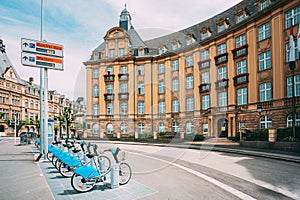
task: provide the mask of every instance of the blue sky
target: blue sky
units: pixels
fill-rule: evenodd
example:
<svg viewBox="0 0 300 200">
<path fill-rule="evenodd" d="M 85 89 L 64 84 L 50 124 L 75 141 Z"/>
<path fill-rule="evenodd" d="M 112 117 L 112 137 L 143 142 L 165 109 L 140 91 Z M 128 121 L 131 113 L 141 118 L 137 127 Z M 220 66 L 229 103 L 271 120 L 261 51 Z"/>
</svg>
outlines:
<svg viewBox="0 0 300 200">
<path fill-rule="evenodd" d="M 180 30 L 195 24 L 217 14 L 238 3 L 241 0 L 213 0 L 207 1 L 185 0 L 120 0 L 44 0 L 43 39 L 49 42 L 64 45 L 64 71 L 49 71 L 49 89 L 56 90 L 61 93 L 67 94 L 70 99 L 75 99 L 76 96 L 84 94 L 85 87 L 84 80 L 84 67 L 82 63 L 88 58 L 92 50 L 102 42 L 107 30 L 110 28 L 118 25 L 119 16 L 126 2 L 127 8 L 131 15 L 133 24 L 136 30 L 141 33 L 142 37 L 148 39 L 149 36 L 156 36 Z M 6 51 L 13 65 L 23 80 L 28 80 L 31 76 L 35 78 L 35 82 L 39 84 L 39 69 L 20 65 L 21 51 L 21 38 L 26 38 L 40 40 L 40 16 L 41 0 L 1 0 L 0 9 L 0 35 L 6 46 Z"/>
</svg>

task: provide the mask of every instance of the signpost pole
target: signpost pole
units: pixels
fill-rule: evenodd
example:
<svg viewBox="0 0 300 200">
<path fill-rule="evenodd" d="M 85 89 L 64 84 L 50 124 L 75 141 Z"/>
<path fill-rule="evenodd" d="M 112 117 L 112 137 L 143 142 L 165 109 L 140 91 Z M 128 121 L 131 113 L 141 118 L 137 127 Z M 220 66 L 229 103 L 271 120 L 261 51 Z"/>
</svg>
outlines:
<svg viewBox="0 0 300 200">
<path fill-rule="evenodd" d="M 44 145 L 45 143 L 44 149 L 45 157 L 46 159 L 46 155 L 48 152 L 48 69 L 45 68 L 44 71 Z"/>
<path fill-rule="evenodd" d="M 40 68 L 40 154 L 43 154 L 44 152 L 44 140 L 45 142 L 44 135 L 44 128 L 43 105 L 43 70 L 44 69 Z M 41 0 L 41 22 L 40 39 L 42 42 L 43 38 L 43 0 Z"/>
</svg>

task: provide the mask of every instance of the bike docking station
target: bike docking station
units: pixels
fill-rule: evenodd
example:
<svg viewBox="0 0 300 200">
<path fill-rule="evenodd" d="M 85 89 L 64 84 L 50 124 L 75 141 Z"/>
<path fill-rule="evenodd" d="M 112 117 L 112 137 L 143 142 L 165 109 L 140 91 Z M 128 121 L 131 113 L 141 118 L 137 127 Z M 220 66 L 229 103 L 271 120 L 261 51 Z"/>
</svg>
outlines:
<svg viewBox="0 0 300 200">
<path fill-rule="evenodd" d="M 110 185 L 111 189 L 114 189 L 119 187 L 119 168 L 120 168 L 119 164 L 114 164 L 111 166 L 112 168 L 110 175 L 111 180 L 110 183 L 111 181 Z"/>
</svg>

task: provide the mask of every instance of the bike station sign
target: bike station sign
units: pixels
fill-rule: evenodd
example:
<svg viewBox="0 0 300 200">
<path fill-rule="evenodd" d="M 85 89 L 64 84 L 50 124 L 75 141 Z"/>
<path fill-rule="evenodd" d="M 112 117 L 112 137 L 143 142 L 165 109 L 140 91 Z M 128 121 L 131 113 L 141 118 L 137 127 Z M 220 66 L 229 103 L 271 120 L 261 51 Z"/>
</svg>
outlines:
<svg viewBox="0 0 300 200">
<path fill-rule="evenodd" d="M 63 46 L 61 45 L 50 43 L 29 39 L 22 38 L 21 41 L 21 47 L 22 51 L 21 56 L 21 62 L 23 65 L 41 68 L 44 68 L 58 70 L 63 70 Z"/>
<path fill-rule="evenodd" d="M 63 70 L 63 58 L 56 57 L 52 57 L 38 54 L 23 52 L 22 53 L 22 58 L 21 56 L 22 62 L 22 64 L 28 66 L 45 68 L 59 70 Z"/>
</svg>

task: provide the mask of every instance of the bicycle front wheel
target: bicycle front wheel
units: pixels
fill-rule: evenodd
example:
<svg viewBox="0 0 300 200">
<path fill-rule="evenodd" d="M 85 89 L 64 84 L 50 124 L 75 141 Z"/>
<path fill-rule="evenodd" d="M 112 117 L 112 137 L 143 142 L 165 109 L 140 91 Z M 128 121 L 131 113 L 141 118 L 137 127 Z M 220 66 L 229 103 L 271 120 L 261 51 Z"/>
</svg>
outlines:
<svg viewBox="0 0 300 200">
<path fill-rule="evenodd" d="M 98 163 L 100 170 L 102 173 L 108 171 L 111 166 L 111 162 L 109 158 L 107 156 L 103 155 L 99 156 L 98 157 Z"/>
<path fill-rule="evenodd" d="M 119 184 L 122 185 L 127 184 L 130 180 L 132 175 L 132 171 L 130 166 L 128 165 L 130 164 L 124 163 L 120 163 L 119 170 Z"/>
<path fill-rule="evenodd" d="M 97 178 L 84 178 L 80 175 L 74 173 L 71 179 L 71 184 L 75 191 L 80 192 L 80 193 L 87 192 L 93 189 L 95 186 L 97 182 Z"/>
<path fill-rule="evenodd" d="M 73 173 L 74 173 L 72 168 L 67 165 L 68 164 L 62 163 L 61 163 L 59 167 L 59 171 L 61 175 L 68 178 L 72 177 Z"/>
</svg>

